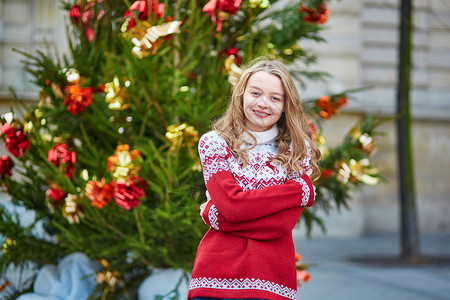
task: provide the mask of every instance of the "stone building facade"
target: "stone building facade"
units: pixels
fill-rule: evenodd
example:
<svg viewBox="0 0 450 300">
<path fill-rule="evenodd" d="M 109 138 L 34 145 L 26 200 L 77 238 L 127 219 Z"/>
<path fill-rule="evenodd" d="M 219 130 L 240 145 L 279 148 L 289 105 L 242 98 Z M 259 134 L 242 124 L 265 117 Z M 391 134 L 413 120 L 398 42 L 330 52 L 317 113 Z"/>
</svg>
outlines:
<svg viewBox="0 0 450 300">
<path fill-rule="evenodd" d="M 326 122 L 325 136 L 329 145 L 340 143 L 339 139 L 357 122 L 362 114 L 375 112 L 393 118 L 396 108 L 396 94 L 398 47 L 399 0 L 341 0 L 328 3 L 331 13 L 323 34 L 327 42 L 319 44 L 301 43 L 301 47 L 310 49 L 318 55 L 318 63 L 312 68 L 330 73 L 333 77 L 325 83 L 310 82 L 306 91 L 301 91 L 302 97 L 307 98 L 354 88 L 371 87 L 355 94 L 346 108 L 341 111 L 340 115 Z M 419 227 L 422 232 L 450 232 L 450 32 L 450 2 L 446 0 L 414 0 L 414 37 L 412 102 L 415 175 L 418 207 Z M 20 62 L 23 57 L 11 49 L 16 48 L 30 53 L 37 49 L 45 50 L 45 41 L 57 47 L 59 53 L 67 53 L 66 30 L 67 18 L 59 8 L 59 0 L 0 0 L 0 114 L 9 111 L 11 106 L 9 86 L 13 87 L 20 99 L 34 102 L 38 97 L 38 90 L 34 87 Z M 355 191 L 350 210 L 333 211 L 323 217 L 330 236 L 354 236 L 368 233 L 399 232 L 399 203 L 397 174 L 396 133 L 395 121 L 388 121 L 379 129 L 386 134 L 377 138 L 377 150 L 372 160 L 387 181 L 376 186 L 368 186 L 359 191 Z M 275 6 L 284 5 L 288 0 L 278 2 Z M 304 68 L 300 64 L 294 68 Z"/>
</svg>

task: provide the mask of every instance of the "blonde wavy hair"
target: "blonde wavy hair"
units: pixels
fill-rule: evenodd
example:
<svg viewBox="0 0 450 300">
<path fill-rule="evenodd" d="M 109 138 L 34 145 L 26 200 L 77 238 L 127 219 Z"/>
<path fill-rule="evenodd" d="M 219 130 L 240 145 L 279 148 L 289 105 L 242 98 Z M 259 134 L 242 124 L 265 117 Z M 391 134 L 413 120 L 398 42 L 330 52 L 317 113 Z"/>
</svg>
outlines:
<svg viewBox="0 0 450 300">
<path fill-rule="evenodd" d="M 233 154 L 238 161 L 242 161 L 245 166 L 248 162 L 248 155 L 246 151 L 256 147 L 256 140 L 251 134 L 245 126 L 245 118 L 243 104 L 244 93 L 249 79 L 252 75 L 258 72 L 266 72 L 276 76 L 281 80 L 285 92 L 284 103 L 284 111 L 277 123 L 279 133 L 275 140 L 278 151 L 274 159 L 289 171 L 295 171 L 303 174 L 304 171 L 300 163 L 307 157 L 307 146 L 305 142 L 306 140 L 311 147 L 311 168 L 313 172 L 312 178 L 317 179 L 320 175 L 320 170 L 317 164 L 320 158 L 320 151 L 312 141 L 310 128 L 307 122 L 298 91 L 290 74 L 286 66 L 281 61 L 262 58 L 254 60 L 245 68 L 233 90 L 231 100 L 225 113 L 217 120 L 213 123 L 213 129 L 219 133 L 225 140 Z M 253 147 L 248 148 L 240 148 L 244 141 L 243 136 L 245 131 L 254 141 Z"/>
</svg>

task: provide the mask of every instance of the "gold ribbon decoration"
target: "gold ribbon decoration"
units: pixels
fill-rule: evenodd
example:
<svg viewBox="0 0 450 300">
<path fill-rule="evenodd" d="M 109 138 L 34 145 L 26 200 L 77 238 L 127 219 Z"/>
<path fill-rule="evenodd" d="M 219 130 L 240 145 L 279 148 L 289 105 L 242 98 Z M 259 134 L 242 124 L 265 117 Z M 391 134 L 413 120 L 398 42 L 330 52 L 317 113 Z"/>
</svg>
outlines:
<svg viewBox="0 0 450 300">
<path fill-rule="evenodd" d="M 128 96 L 126 92 L 126 87 L 130 86 L 130 81 L 125 81 L 125 87 L 121 86 L 119 80 L 117 76 L 115 76 L 112 82 L 105 83 L 105 93 L 106 91 L 105 101 L 108 105 L 108 108 L 112 110 L 123 110 L 129 107 Z"/>
<path fill-rule="evenodd" d="M 350 130 L 349 134 L 352 138 L 354 141 L 359 142 L 360 146 L 361 149 L 365 152 L 369 154 L 373 152 L 376 147 L 375 144 L 374 139 L 367 133 L 363 134 L 361 130 L 360 125 L 354 127 Z"/>
<path fill-rule="evenodd" d="M 191 149 L 199 139 L 198 131 L 192 126 L 190 126 L 185 122 L 180 125 L 176 124 L 168 126 L 165 136 L 168 141 L 171 142 L 171 146 L 170 151 L 174 151 L 184 145 Z"/>
<path fill-rule="evenodd" d="M 80 223 L 80 218 L 85 216 L 84 215 L 83 208 L 77 202 L 78 198 L 77 196 L 69 193 L 65 199 L 65 203 L 63 208 L 62 211 L 63 216 L 68 220 L 70 224 L 76 223 Z"/>
<path fill-rule="evenodd" d="M 7 249 L 10 248 L 12 246 L 16 246 L 16 241 L 11 239 L 11 238 L 8 237 L 4 243 L 3 244 L 3 252 L 6 253 L 10 250 Z"/>
<path fill-rule="evenodd" d="M 349 183 L 354 183 L 358 181 L 362 182 L 369 185 L 374 185 L 378 184 L 379 180 L 376 176 L 378 169 L 370 167 L 369 159 L 363 159 L 359 161 L 354 161 L 356 160 L 352 159 L 348 162 L 342 161 L 344 162 L 337 163 L 338 167 L 337 178 L 340 181 L 345 184 Z"/>
<path fill-rule="evenodd" d="M 110 171 L 115 179 L 120 179 L 124 180 L 130 176 L 137 176 L 141 166 L 135 163 L 143 159 L 141 153 L 137 150 L 130 150 L 129 144 L 124 144 L 117 146 L 114 154 L 107 159 L 107 170 Z"/>
<path fill-rule="evenodd" d="M 236 85 L 239 79 L 239 78 L 243 71 L 236 63 L 236 57 L 233 55 L 229 55 L 224 62 L 226 72 L 227 70 L 228 77 L 228 81 L 232 86 Z"/>
<path fill-rule="evenodd" d="M 99 284 L 106 284 L 114 289 L 116 287 L 120 284 L 124 283 L 123 282 L 120 278 L 120 273 L 117 271 L 111 271 L 107 269 L 110 269 L 109 262 L 105 259 L 100 259 L 99 261 L 100 263 L 105 269 L 96 273 L 96 277 L 95 281 Z"/>
<path fill-rule="evenodd" d="M 181 21 L 173 21 L 153 26 L 149 22 L 143 21 L 138 24 L 132 28 L 128 30 L 126 26 L 122 26 L 122 31 L 125 38 L 131 40 L 134 45 L 132 53 L 140 59 L 144 57 L 155 53 L 158 49 L 163 41 L 159 38 L 163 37 L 178 33 L 180 33 L 180 27 L 182 23 Z"/>
</svg>

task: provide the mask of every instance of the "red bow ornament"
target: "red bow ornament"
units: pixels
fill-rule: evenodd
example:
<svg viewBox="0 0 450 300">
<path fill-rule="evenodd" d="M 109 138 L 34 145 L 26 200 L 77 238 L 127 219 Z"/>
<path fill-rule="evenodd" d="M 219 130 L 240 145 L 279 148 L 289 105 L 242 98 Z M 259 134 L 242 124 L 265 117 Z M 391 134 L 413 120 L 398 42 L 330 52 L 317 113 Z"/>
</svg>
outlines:
<svg viewBox="0 0 450 300">
<path fill-rule="evenodd" d="M 135 1 L 125 13 L 123 19 L 130 19 L 127 23 L 127 30 L 133 28 L 136 24 L 135 13 L 134 15 L 133 11 L 137 11 L 137 18 L 140 20 L 148 20 L 148 15 L 149 9 L 148 0 L 139 0 Z M 157 17 L 160 18 L 164 15 L 165 5 L 164 3 L 158 3 L 158 0 L 151 0 L 151 13 Z"/>
<path fill-rule="evenodd" d="M 76 25 L 80 26 L 80 18 L 82 23 L 85 27 L 85 33 L 87 37 L 89 42 L 92 42 L 95 33 L 92 24 L 96 18 L 101 19 L 105 13 L 105 10 L 100 10 L 96 16 L 95 2 L 100 3 L 104 2 L 101 0 L 92 1 L 83 7 L 83 13 L 81 13 L 81 8 L 80 4 L 77 4 L 72 7 L 69 12 L 69 17 L 73 19 Z"/>
<path fill-rule="evenodd" d="M 5 155 L 3 155 L 0 159 L 0 175 L 3 180 L 7 177 L 5 176 L 11 176 L 12 174 L 12 169 L 14 165 L 14 164 L 9 156 Z"/>
<path fill-rule="evenodd" d="M 80 87 L 79 80 L 75 80 L 67 85 L 64 89 L 65 95 L 64 105 L 66 105 L 69 112 L 75 115 L 76 114 L 80 113 L 87 107 L 91 104 L 92 100 L 92 93 L 104 92 L 104 85 L 96 88 L 92 87 Z"/>
<path fill-rule="evenodd" d="M 130 179 L 127 181 L 122 180 L 118 180 L 116 186 L 116 191 L 114 195 L 117 205 L 118 205 L 127 210 L 129 210 L 132 208 L 137 207 L 140 203 L 139 199 L 145 196 L 144 191 L 142 187 L 145 185 L 145 181 L 139 177 L 135 177 L 134 179 Z"/>
<path fill-rule="evenodd" d="M 222 27 L 222 21 L 227 17 L 236 13 L 239 9 L 240 3 L 241 5 L 242 0 L 211 0 L 204 6 L 202 11 L 207 13 L 211 18 L 213 24 L 217 24 L 216 31 L 219 32 Z M 217 14 L 215 13 L 217 9 Z"/>
<path fill-rule="evenodd" d="M 68 151 L 66 144 L 56 144 L 54 148 L 50 149 L 48 152 L 48 161 L 55 165 L 59 168 L 63 165 L 65 165 L 65 173 L 67 177 L 72 178 L 74 171 L 74 165 L 76 161 L 76 151 Z"/>
<path fill-rule="evenodd" d="M 328 9 L 327 8 L 325 3 L 321 3 L 319 6 L 319 11 L 315 8 L 309 8 L 301 4 L 299 11 L 299 12 L 304 13 L 305 13 L 303 20 L 306 22 L 318 24 L 323 24 L 327 21 L 329 13 L 330 13 Z"/>
<path fill-rule="evenodd" d="M 26 134 L 23 130 L 15 130 L 9 123 L 5 123 L 1 128 L 1 132 L 6 136 L 5 142 L 5 146 L 8 151 L 12 154 L 17 157 L 22 157 L 27 149 L 29 149 L 30 143 Z"/>
</svg>

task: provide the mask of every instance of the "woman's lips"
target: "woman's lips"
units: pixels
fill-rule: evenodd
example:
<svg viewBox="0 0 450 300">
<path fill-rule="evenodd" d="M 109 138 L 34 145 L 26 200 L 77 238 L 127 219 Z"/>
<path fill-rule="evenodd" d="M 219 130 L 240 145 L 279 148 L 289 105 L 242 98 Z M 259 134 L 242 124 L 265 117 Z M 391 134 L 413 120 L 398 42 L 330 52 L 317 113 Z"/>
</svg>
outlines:
<svg viewBox="0 0 450 300">
<path fill-rule="evenodd" d="M 260 111 L 255 110 L 253 111 L 257 117 L 261 118 L 265 118 L 269 116 L 270 114 Z"/>
</svg>

